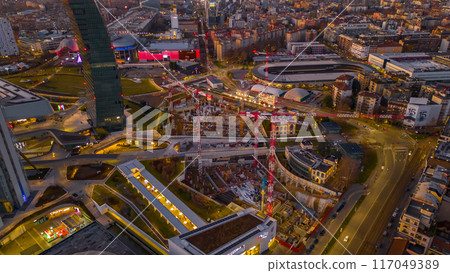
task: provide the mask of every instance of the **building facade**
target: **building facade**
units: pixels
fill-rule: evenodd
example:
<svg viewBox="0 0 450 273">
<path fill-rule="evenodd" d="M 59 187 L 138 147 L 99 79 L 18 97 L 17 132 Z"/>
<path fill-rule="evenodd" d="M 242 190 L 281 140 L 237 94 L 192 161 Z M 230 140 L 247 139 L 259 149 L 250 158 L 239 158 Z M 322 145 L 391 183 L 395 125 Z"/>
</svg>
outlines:
<svg viewBox="0 0 450 273">
<path fill-rule="evenodd" d="M 341 82 L 335 82 L 332 86 L 332 91 L 333 103 L 335 106 L 339 104 L 343 99 L 347 97 L 351 97 L 352 93 L 352 88 L 345 84 Z"/>
<path fill-rule="evenodd" d="M 87 102 L 87 112 L 94 127 L 101 127 L 111 131 L 123 130 L 124 126 L 124 110 L 122 88 L 114 54 L 114 48 L 111 44 L 109 36 L 98 8 L 93 0 L 64 0 L 67 8 L 68 14 L 71 20 L 79 48 L 82 61 L 83 72 L 85 79 Z"/>
<path fill-rule="evenodd" d="M 285 155 L 288 161 L 290 167 L 299 175 L 314 182 L 319 184 L 323 184 L 335 173 L 337 164 L 336 160 L 333 158 L 323 158 L 319 155 L 309 150 L 305 150 L 298 147 L 285 147 Z"/>
<path fill-rule="evenodd" d="M 9 212 L 16 208 L 21 207 L 27 200 L 30 194 L 29 186 L 24 174 L 22 165 L 20 164 L 19 155 L 14 145 L 11 137 L 11 133 L 8 127 L 4 114 L 3 107 L 0 107 L 0 137 L 1 141 L 0 146 L 0 212 Z"/>
<path fill-rule="evenodd" d="M 7 19 L 3 18 L 0 18 L 0 57 L 9 57 L 7 56 L 15 55 L 19 53 L 19 51 L 12 28 L 10 23 Z"/>
<path fill-rule="evenodd" d="M 381 99 L 382 96 L 376 93 L 366 92 L 360 92 L 357 98 L 356 111 L 360 113 L 369 114 L 374 114 L 380 105 Z"/>
</svg>

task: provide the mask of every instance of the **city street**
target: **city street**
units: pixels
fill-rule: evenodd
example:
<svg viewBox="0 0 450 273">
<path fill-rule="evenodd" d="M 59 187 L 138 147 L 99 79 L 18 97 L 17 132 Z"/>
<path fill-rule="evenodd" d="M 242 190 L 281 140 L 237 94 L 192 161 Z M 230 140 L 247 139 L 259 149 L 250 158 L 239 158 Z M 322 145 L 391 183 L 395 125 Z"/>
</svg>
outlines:
<svg viewBox="0 0 450 273">
<path fill-rule="evenodd" d="M 373 139 L 377 142 L 372 145 L 377 145 L 378 163 L 377 167 L 365 184 L 367 185 L 368 195 L 354 215 L 350 222 L 344 230 L 339 239 L 351 254 L 365 254 L 376 253 L 376 246 L 380 237 L 385 230 L 395 207 L 400 206 L 399 202 L 405 193 L 405 189 L 414 173 L 419 170 L 432 146 L 428 143 L 419 145 L 409 138 L 402 139 L 402 145 L 397 144 L 401 134 L 399 129 L 392 128 L 387 131 L 382 131 L 369 127 L 365 128 L 355 121 L 352 121 L 353 125 L 357 126 L 362 130 L 368 131 L 369 138 Z M 339 244 L 335 244 L 328 254 L 349 254 L 346 249 Z M 396 231 L 392 229 L 387 231 L 389 235 Z M 348 236 L 348 242 L 343 242 L 346 236 Z"/>
</svg>

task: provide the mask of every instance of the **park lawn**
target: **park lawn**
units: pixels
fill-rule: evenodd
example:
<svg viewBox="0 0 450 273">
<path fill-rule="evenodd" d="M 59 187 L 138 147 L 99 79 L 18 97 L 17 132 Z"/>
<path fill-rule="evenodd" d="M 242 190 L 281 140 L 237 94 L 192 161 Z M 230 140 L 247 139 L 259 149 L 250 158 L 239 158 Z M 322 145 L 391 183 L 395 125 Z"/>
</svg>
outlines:
<svg viewBox="0 0 450 273">
<path fill-rule="evenodd" d="M 68 180 L 101 180 L 105 179 L 110 172 L 114 169 L 114 166 L 107 164 L 103 164 L 100 166 L 93 166 L 90 164 L 87 164 L 83 165 L 69 165 L 67 168 L 67 173 L 66 175 Z"/>
<path fill-rule="evenodd" d="M 345 120 L 341 119 L 335 119 L 331 121 L 333 121 L 339 125 L 342 129 L 342 133 L 346 133 L 351 136 L 356 136 L 358 133 L 358 128 L 346 122 Z"/>
<path fill-rule="evenodd" d="M 167 223 L 166 219 L 158 212 L 156 210 L 152 205 L 148 205 L 149 201 L 142 196 L 120 173 L 119 171 L 115 171 L 111 177 L 107 180 L 106 184 L 118 192 L 132 202 L 142 211 L 144 216 L 156 227 L 163 237 L 170 238 L 179 235 L 178 231 L 174 230 L 174 229 L 171 225 Z"/>
<path fill-rule="evenodd" d="M 158 87 L 153 84 L 150 79 L 146 78 L 141 78 L 142 83 L 137 83 L 133 81 L 130 79 L 125 78 L 121 78 L 121 82 L 123 93 L 126 96 L 132 95 L 136 95 L 155 92 L 159 91 Z"/>
<path fill-rule="evenodd" d="M 28 88 L 27 89 L 34 85 L 39 83 L 43 81 L 42 80 L 46 78 L 48 76 L 35 76 L 27 77 L 17 77 L 13 76 L 15 77 L 5 77 L 4 79 L 12 83 L 24 88 Z M 22 80 L 30 80 L 30 82 L 19 82 Z"/>
<path fill-rule="evenodd" d="M 160 242 L 158 238 L 153 232 L 145 223 L 140 217 L 136 218 L 138 216 L 136 212 L 126 203 L 118 197 L 102 186 L 100 185 L 95 185 L 93 190 L 92 199 L 99 205 L 107 204 L 117 212 L 121 214 L 124 217 L 135 225 L 151 237 L 157 241 Z"/>
<path fill-rule="evenodd" d="M 180 159 L 182 158 L 168 158 L 164 160 L 149 160 L 141 161 L 141 162 L 150 173 L 165 186 L 169 185 L 176 177 L 180 175 L 184 168 L 184 162 Z M 160 172 L 169 168 L 173 170 L 169 176 L 167 179 L 164 175 Z M 158 163 L 162 163 L 161 171 L 156 170 L 158 169 L 154 166 Z"/>
<path fill-rule="evenodd" d="M 184 170 L 184 162 L 179 158 L 169 158 L 171 159 L 159 160 L 147 160 L 141 162 L 150 173 L 164 185 L 167 186 L 169 190 L 183 202 L 193 211 L 204 220 L 217 220 L 232 213 L 227 207 L 219 205 L 205 197 L 199 194 L 197 194 L 180 185 L 176 181 L 172 183 L 177 176 Z M 169 169 L 175 169 L 169 174 L 171 175 L 161 173 Z M 158 171 L 157 165 L 162 171 Z"/>
<path fill-rule="evenodd" d="M 71 74 L 82 75 L 81 70 L 81 68 L 75 67 L 62 67 L 60 71 L 59 70 L 58 74 Z"/>
<path fill-rule="evenodd" d="M 44 83 L 36 87 L 36 89 L 40 89 L 42 90 L 54 92 L 67 94 L 74 95 L 79 95 L 80 92 L 85 93 L 84 77 L 80 75 L 61 75 L 57 74 L 51 77 L 47 83 Z"/>
<path fill-rule="evenodd" d="M 196 194 L 175 182 L 176 183 L 171 184 L 168 189 L 173 193 L 184 203 L 201 218 L 206 221 L 211 220 L 215 221 L 220 219 L 231 214 L 232 212 L 228 207 L 219 205 L 205 197 L 199 194 Z"/>
<path fill-rule="evenodd" d="M 370 176 L 373 171 L 376 167 L 378 162 L 378 159 L 376 150 L 366 147 L 364 147 L 364 156 L 362 160 L 362 166 L 365 166 L 364 167 L 363 171 L 359 173 L 356 183 L 364 183 Z"/>
<path fill-rule="evenodd" d="M 139 110 L 139 109 L 143 107 L 139 104 L 126 99 L 123 100 L 124 105 L 129 107 L 130 108 L 126 108 L 129 113 L 132 114 Z"/>
<path fill-rule="evenodd" d="M 213 62 L 215 66 L 216 65 L 218 68 L 222 69 L 226 68 L 221 62 L 216 60 L 216 61 Z"/>
<path fill-rule="evenodd" d="M 40 198 L 36 204 L 37 207 L 43 206 L 44 205 L 63 196 L 66 192 L 62 187 L 55 185 L 56 186 L 51 186 L 47 187 L 43 194 Z"/>
</svg>

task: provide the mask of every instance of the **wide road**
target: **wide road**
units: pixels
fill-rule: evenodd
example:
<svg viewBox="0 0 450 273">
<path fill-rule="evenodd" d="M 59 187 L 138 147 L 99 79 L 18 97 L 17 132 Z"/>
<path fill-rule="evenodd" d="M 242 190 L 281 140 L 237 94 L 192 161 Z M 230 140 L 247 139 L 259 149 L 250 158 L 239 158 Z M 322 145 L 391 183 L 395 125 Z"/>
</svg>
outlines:
<svg viewBox="0 0 450 273">
<path fill-rule="evenodd" d="M 360 127 L 361 132 L 360 137 L 368 139 L 372 147 L 377 150 L 378 160 L 378 165 L 366 183 L 369 193 L 339 238 L 339 240 L 343 245 L 336 243 L 328 254 L 335 254 L 333 255 L 345 254 L 375 254 L 377 241 L 386 228 L 392 214 L 405 192 L 405 188 L 409 183 L 414 170 L 417 170 L 424 163 L 423 159 L 425 151 L 430 147 L 427 145 L 423 146 L 417 144 L 411 139 L 402 137 L 403 134 L 401 130 L 392 128 L 387 131 L 382 131 L 371 128 L 364 128 L 355 121 L 350 121 L 354 125 Z M 344 242 L 345 237 L 348 236 L 348 241 Z M 412 151 L 415 151 L 410 155 L 408 153 Z"/>
</svg>

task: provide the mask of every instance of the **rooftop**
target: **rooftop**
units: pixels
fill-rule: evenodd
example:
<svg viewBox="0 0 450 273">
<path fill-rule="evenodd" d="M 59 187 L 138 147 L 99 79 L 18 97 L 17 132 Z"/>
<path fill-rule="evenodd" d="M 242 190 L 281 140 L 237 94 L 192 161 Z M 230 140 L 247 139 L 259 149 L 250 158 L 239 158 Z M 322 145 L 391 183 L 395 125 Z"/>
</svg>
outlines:
<svg viewBox="0 0 450 273">
<path fill-rule="evenodd" d="M 135 159 L 117 166 L 119 170 L 128 180 L 147 200 L 151 201 L 153 206 L 179 231 L 182 233 L 188 231 L 187 227 L 163 204 L 134 176 L 136 171 L 137 170 L 141 176 L 159 192 L 163 196 L 190 220 L 195 226 L 200 227 L 205 225 L 205 222 L 186 205 L 165 186 L 146 170 L 144 165 Z"/>
<path fill-rule="evenodd" d="M 48 100 L 33 93 L 25 89 L 7 81 L 3 79 L 0 79 L 0 105 L 4 107 L 7 121 L 11 121 L 15 120 L 48 116 L 54 113 L 52 108 Z"/>
<path fill-rule="evenodd" d="M 354 143 L 339 143 L 339 145 L 344 151 L 345 152 L 350 155 L 359 156 L 363 157 L 363 151 L 361 147 L 358 144 Z"/>
<path fill-rule="evenodd" d="M 358 96 L 367 97 L 373 98 L 377 99 L 382 97 L 381 96 L 380 94 L 371 92 L 363 91 L 362 93 L 361 91 L 358 95 Z"/>
<path fill-rule="evenodd" d="M 336 82 L 332 85 L 335 87 L 340 90 L 352 90 L 352 88 L 345 84 L 341 82 Z"/>
<path fill-rule="evenodd" d="M 254 216 L 251 214 L 247 214 L 243 216 L 232 220 L 221 225 L 219 225 L 200 233 L 192 236 L 186 239 L 187 241 L 195 246 L 202 251 L 207 254 L 242 235 L 248 231 L 256 227 L 263 222 L 263 220 Z"/>
<path fill-rule="evenodd" d="M 329 121 L 331 122 L 322 122 L 320 123 L 323 128 L 327 131 L 336 131 L 334 130 L 338 131 L 342 130 L 341 125 L 340 127 L 337 123 L 333 122 Z"/>
<path fill-rule="evenodd" d="M 344 74 L 336 78 L 338 80 L 346 80 L 346 81 L 354 79 L 354 77 L 350 75 L 346 74 Z"/>
<path fill-rule="evenodd" d="M 396 237 L 398 238 L 394 238 L 392 243 L 387 254 L 388 255 L 402 255 L 406 249 L 406 248 L 408 244 L 408 239 L 404 238 Z"/>
</svg>

